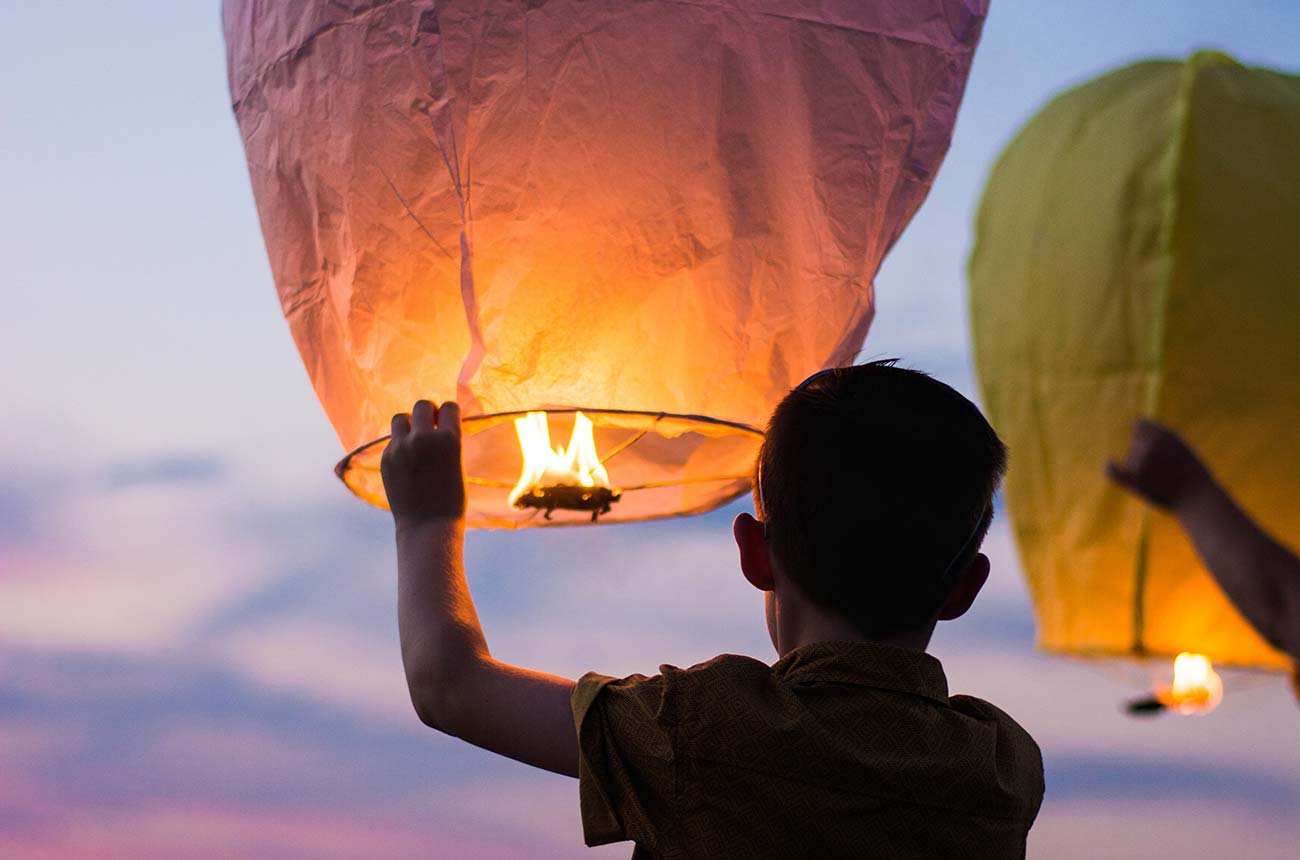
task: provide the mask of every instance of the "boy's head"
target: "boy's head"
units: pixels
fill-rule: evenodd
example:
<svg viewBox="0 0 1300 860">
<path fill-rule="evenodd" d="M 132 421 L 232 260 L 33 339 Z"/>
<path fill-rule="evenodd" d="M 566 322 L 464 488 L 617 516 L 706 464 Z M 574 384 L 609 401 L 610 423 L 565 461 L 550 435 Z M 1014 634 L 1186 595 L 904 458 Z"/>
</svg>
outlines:
<svg viewBox="0 0 1300 860">
<path fill-rule="evenodd" d="M 760 549 L 809 604 L 844 621 L 867 637 L 884 637 L 930 629 L 937 618 L 955 617 L 966 610 L 988 573 L 987 560 L 977 552 L 992 517 L 992 498 L 1006 470 L 1006 448 L 975 405 L 950 387 L 922 373 L 885 361 L 827 371 L 810 379 L 786 396 L 772 415 L 759 458 L 755 487 L 756 508 L 763 523 L 737 523 L 743 568 Z"/>
</svg>

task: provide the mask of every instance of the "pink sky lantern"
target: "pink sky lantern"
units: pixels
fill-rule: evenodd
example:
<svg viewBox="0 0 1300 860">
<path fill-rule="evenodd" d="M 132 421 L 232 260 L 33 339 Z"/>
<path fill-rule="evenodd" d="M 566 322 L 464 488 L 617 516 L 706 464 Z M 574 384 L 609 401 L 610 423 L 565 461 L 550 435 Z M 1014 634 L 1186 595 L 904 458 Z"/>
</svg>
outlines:
<svg viewBox="0 0 1300 860">
<path fill-rule="evenodd" d="M 314 0 L 226 0 L 224 14 L 231 91 L 280 303 L 319 398 L 348 454 L 337 471 L 359 497 L 384 505 L 377 465 L 391 416 L 421 397 L 462 403 L 471 524 L 483 526 L 634 520 L 708 510 L 746 491 L 765 418 L 786 390 L 813 371 L 854 359 L 873 317 L 875 272 L 929 189 L 948 146 L 987 0 L 700 0 L 528 0 L 345 2 Z"/>
</svg>

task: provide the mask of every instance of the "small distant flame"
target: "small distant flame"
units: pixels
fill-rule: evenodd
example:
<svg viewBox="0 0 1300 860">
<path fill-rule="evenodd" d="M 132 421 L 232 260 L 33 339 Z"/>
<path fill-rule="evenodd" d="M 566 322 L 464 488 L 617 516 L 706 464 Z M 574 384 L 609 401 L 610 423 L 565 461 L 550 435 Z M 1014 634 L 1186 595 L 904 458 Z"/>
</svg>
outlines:
<svg viewBox="0 0 1300 860">
<path fill-rule="evenodd" d="M 592 421 L 580 411 L 576 413 L 571 436 L 567 447 L 551 447 L 547 412 L 530 412 L 525 416 L 514 421 L 523 456 L 523 468 L 518 482 L 508 497 L 511 505 L 520 506 L 522 498 L 544 488 L 565 487 L 610 488 L 609 479 L 596 451 Z"/>
<path fill-rule="evenodd" d="M 1223 682 L 1208 658 L 1201 654 L 1182 652 L 1175 658 L 1173 684 L 1157 693 L 1157 699 L 1167 707 L 1182 714 L 1204 714 L 1215 708 L 1223 699 Z"/>
</svg>

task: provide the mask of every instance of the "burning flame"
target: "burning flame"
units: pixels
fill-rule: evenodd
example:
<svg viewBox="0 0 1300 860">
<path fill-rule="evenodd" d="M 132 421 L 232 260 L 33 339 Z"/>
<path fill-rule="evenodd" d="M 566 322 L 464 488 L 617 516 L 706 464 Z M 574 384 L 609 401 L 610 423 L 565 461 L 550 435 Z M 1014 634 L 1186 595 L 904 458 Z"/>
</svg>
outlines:
<svg viewBox="0 0 1300 860">
<path fill-rule="evenodd" d="M 560 486 L 609 487 L 608 475 L 596 452 L 592 421 L 581 412 L 577 412 L 568 446 L 552 449 L 546 412 L 530 412 L 514 421 L 523 456 L 523 468 L 518 482 L 507 498 L 513 506 L 525 495 L 538 488 Z"/>
<path fill-rule="evenodd" d="M 1181 714 L 1201 714 L 1209 712 L 1219 704 L 1223 696 L 1223 682 L 1208 658 L 1200 654 L 1184 652 L 1175 657 L 1173 682 L 1170 687 L 1161 691 L 1156 697 L 1167 707 Z"/>
</svg>

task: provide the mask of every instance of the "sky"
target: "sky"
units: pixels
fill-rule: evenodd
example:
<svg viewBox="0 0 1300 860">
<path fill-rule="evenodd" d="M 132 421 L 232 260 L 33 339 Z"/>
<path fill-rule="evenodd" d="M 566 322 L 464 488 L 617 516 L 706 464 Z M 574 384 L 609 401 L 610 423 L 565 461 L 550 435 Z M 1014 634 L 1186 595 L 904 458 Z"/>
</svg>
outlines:
<svg viewBox="0 0 1300 860">
<path fill-rule="evenodd" d="M 50 3 L 0 4 L 0 258 L 8 261 L 0 320 L 0 841 L 1 858 L 477 858 L 627 856 L 630 847 L 582 848 L 575 781 L 520 766 L 424 729 L 407 702 L 396 641 L 394 555 L 389 517 L 349 497 L 329 470 L 342 452 L 315 398 L 278 308 L 227 91 L 216 2 Z M 1145 668 L 1053 658 L 1035 651 L 1033 619 L 1004 517 L 988 538 L 995 575 L 970 617 L 941 628 L 934 645 L 955 690 L 991 699 L 1016 717 L 1041 742 L 1049 792 L 1030 839 L 1030 858 L 1294 858 L 1300 842 L 1300 709 L 1278 677 L 1234 677 L 1223 706 L 1205 717 L 1132 720 L 1118 706 L 1148 682 Z M 1218 47 L 1249 63 L 1300 71 L 1300 5 L 1293 2 L 993 2 L 948 158 L 929 198 L 877 276 L 877 315 L 862 355 L 899 356 L 974 395 L 962 278 L 977 195 L 997 151 L 1051 94 L 1125 62 Z M 467 551 L 471 585 L 495 656 L 560 674 L 653 672 L 661 662 L 687 666 L 726 651 L 771 659 L 758 596 L 739 576 L 727 527 L 740 503 L 701 517 L 610 528 L 472 534 Z"/>
</svg>

